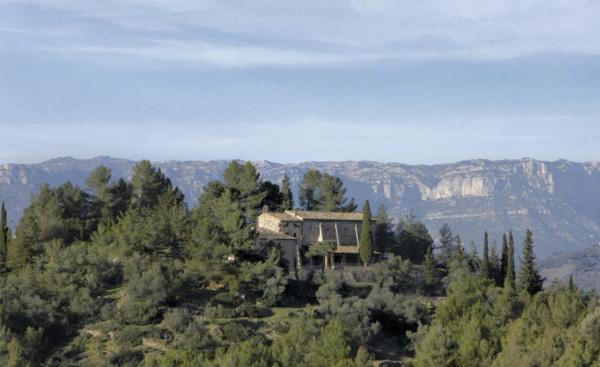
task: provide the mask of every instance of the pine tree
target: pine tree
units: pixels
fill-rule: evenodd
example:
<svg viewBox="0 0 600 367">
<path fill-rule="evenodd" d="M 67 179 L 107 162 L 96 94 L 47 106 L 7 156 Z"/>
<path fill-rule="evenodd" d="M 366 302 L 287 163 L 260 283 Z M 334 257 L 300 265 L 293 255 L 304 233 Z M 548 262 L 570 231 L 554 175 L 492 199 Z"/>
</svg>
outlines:
<svg viewBox="0 0 600 367">
<path fill-rule="evenodd" d="M 1 205 L 0 214 L 0 255 L 3 260 L 5 260 L 7 256 L 8 252 L 8 230 L 7 219 L 7 215 L 4 200 Z"/>
<path fill-rule="evenodd" d="M 224 183 L 231 191 L 235 200 L 239 202 L 245 217 L 248 222 L 253 222 L 265 204 L 265 200 L 269 194 L 269 185 L 263 186 L 258 172 L 255 166 L 249 161 L 242 164 L 234 159 L 224 171 Z M 279 191 L 278 186 L 276 191 Z"/>
<path fill-rule="evenodd" d="M 514 257 L 514 240 L 512 232 L 509 232 L 507 247 L 506 275 L 504 282 L 504 288 L 510 289 L 511 291 L 515 290 L 516 284 L 516 279 Z"/>
<path fill-rule="evenodd" d="M 422 263 L 429 248 L 432 247 L 434 242 L 427 228 L 422 222 L 418 221 L 412 211 L 398 222 L 396 229 L 396 238 L 391 252 L 406 259 L 418 264 Z"/>
<path fill-rule="evenodd" d="M 523 244 L 523 254 L 521 267 L 519 275 L 519 289 L 526 291 L 531 295 L 535 295 L 543 289 L 543 284 L 544 280 L 541 276 L 537 268 L 535 261 L 534 245 L 532 232 L 528 229 L 526 232 L 525 238 Z"/>
<path fill-rule="evenodd" d="M 395 235 L 393 229 L 393 225 L 391 220 L 383 203 L 379 208 L 377 214 L 375 218 L 376 224 L 375 232 L 376 246 L 376 250 L 382 253 L 390 251 L 394 244 L 395 240 Z"/>
<path fill-rule="evenodd" d="M 434 295 L 437 291 L 440 281 L 436 261 L 433 255 L 433 250 L 431 245 L 427 250 L 423 263 L 423 287 L 427 295 Z"/>
<path fill-rule="evenodd" d="M 503 235 L 501 252 L 500 267 L 498 283 L 500 285 L 504 284 L 505 279 L 507 274 L 508 250 L 508 242 L 507 235 L 504 233 Z"/>
<path fill-rule="evenodd" d="M 363 207 L 363 217 L 362 224 L 360 241 L 359 246 L 359 254 L 361 259 L 366 267 L 370 263 L 372 259 L 374 250 L 373 237 L 371 222 L 372 218 L 369 201 L 367 199 Z"/>
<path fill-rule="evenodd" d="M 440 259 L 442 263 L 448 265 L 453 256 L 454 246 L 455 236 L 454 238 L 453 232 L 450 226 L 445 222 L 440 229 L 439 232 L 441 247 Z"/>
<path fill-rule="evenodd" d="M 484 240 L 482 257 L 481 272 L 481 276 L 485 278 L 489 278 L 490 276 L 489 252 L 488 234 L 487 231 L 485 231 L 484 236 Z"/>
<path fill-rule="evenodd" d="M 281 207 L 282 210 L 290 210 L 294 208 L 294 204 L 293 195 L 291 190 L 290 181 L 288 176 L 287 173 L 284 177 L 282 181 L 282 187 L 281 192 L 283 196 Z"/>
<path fill-rule="evenodd" d="M 299 194 L 300 206 L 306 210 L 314 210 L 344 212 L 355 212 L 356 206 L 354 199 L 348 200 L 345 196 L 346 190 L 341 179 L 337 177 L 315 170 L 308 170 L 305 174 L 303 179 L 299 186 Z"/>
<path fill-rule="evenodd" d="M 159 168 L 155 168 L 148 160 L 141 160 L 134 168 L 131 181 L 132 187 L 132 199 L 134 206 L 140 209 L 150 209 L 155 207 L 158 203 L 159 197 L 164 193 L 171 191 L 175 193 L 179 201 L 183 202 L 183 195 L 178 188 L 174 188 L 169 178 L 165 176 Z"/>
<path fill-rule="evenodd" d="M 573 276 L 572 273 L 569 277 L 568 288 L 568 290 L 572 292 L 576 291 L 576 286 L 574 282 Z"/>
</svg>

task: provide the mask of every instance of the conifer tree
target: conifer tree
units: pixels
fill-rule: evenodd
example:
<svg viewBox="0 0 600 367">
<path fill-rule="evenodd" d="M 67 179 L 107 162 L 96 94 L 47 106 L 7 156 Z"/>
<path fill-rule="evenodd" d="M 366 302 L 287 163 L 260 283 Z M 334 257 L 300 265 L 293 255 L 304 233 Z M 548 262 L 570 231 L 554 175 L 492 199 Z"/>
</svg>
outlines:
<svg viewBox="0 0 600 367">
<path fill-rule="evenodd" d="M 507 236 L 504 232 L 502 242 L 500 265 L 498 284 L 501 285 L 503 284 L 507 274 L 508 250 L 508 241 Z"/>
<path fill-rule="evenodd" d="M 389 251 L 393 247 L 395 240 L 395 235 L 393 229 L 393 225 L 391 220 L 383 203 L 379 208 L 377 214 L 375 218 L 376 224 L 375 232 L 376 246 L 375 245 L 376 250 L 383 253 Z"/>
<path fill-rule="evenodd" d="M 489 250 L 488 234 L 486 230 L 484 236 L 484 240 L 482 257 L 481 272 L 481 276 L 485 278 L 489 278 L 490 276 Z"/>
<path fill-rule="evenodd" d="M 489 260 L 490 278 L 498 285 L 500 285 L 499 280 L 499 272 L 500 274 L 499 265 L 500 267 L 499 261 L 496 242 L 495 244 L 495 241 L 491 248 L 490 253 Z"/>
<path fill-rule="evenodd" d="M 301 207 L 306 210 L 314 210 L 344 212 L 353 212 L 357 209 L 353 198 L 349 200 L 345 197 L 346 190 L 341 179 L 337 177 L 315 170 L 310 170 L 305 173 L 302 181 L 299 186 L 298 193 Z"/>
<path fill-rule="evenodd" d="M 511 290 L 515 290 L 516 284 L 516 279 L 514 257 L 514 240 L 512 232 L 509 232 L 507 247 L 507 255 L 506 270 L 506 274 L 504 282 L 504 287 Z"/>
<path fill-rule="evenodd" d="M 359 246 L 359 254 L 361 259 L 366 267 L 370 263 L 372 259 L 374 249 L 372 228 L 371 223 L 372 218 L 369 201 L 367 199 L 363 207 L 363 217 L 362 224 L 360 241 Z"/>
<path fill-rule="evenodd" d="M 0 255 L 4 261 L 6 259 L 8 252 L 8 230 L 7 219 L 7 215 L 4 200 L 1 205 L 0 214 Z"/>
<path fill-rule="evenodd" d="M 573 292 L 577 289 L 575 284 L 574 281 L 572 273 L 569 277 L 568 288 L 569 291 Z"/>
<path fill-rule="evenodd" d="M 415 263 L 421 264 L 423 261 L 426 253 L 429 248 L 432 247 L 434 242 L 426 226 L 421 222 L 417 220 L 413 212 L 411 211 L 402 219 L 398 223 L 396 227 L 396 238 L 391 252 Z"/>
<path fill-rule="evenodd" d="M 282 211 L 283 210 L 290 210 L 294 208 L 294 204 L 293 195 L 291 190 L 290 181 L 288 175 L 286 174 L 283 179 L 282 182 L 282 187 L 281 191 L 283 198 L 281 206 Z"/>
<path fill-rule="evenodd" d="M 470 247 L 470 255 L 472 258 L 476 258 L 478 257 L 476 244 L 474 240 L 471 240 Z"/>
<path fill-rule="evenodd" d="M 535 261 L 534 244 L 532 230 L 527 229 L 523 245 L 522 263 L 519 275 L 519 289 L 526 291 L 531 295 L 535 295 L 543 289 L 543 284 L 544 280 L 541 276 L 537 268 Z"/>
<path fill-rule="evenodd" d="M 423 263 L 423 287 L 427 295 L 431 295 L 435 294 L 438 288 L 440 280 L 438 271 L 436 261 L 433 255 L 433 250 L 431 245 L 427 250 Z"/>
<path fill-rule="evenodd" d="M 256 217 L 262 208 L 269 193 L 267 187 L 263 185 L 256 167 L 249 161 L 242 164 L 234 159 L 224 171 L 224 184 L 231 190 L 234 197 L 239 202 L 241 207 L 248 222 L 252 222 Z"/>
</svg>

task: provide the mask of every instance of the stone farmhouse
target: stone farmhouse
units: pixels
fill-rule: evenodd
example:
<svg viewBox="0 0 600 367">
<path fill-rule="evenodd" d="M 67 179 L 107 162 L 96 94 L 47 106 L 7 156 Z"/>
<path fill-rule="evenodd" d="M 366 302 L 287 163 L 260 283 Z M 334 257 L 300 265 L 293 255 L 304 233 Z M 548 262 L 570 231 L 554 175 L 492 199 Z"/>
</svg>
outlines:
<svg viewBox="0 0 600 367">
<path fill-rule="evenodd" d="M 283 212 L 271 212 L 265 209 L 258 219 L 257 224 L 260 242 L 272 241 L 281 247 L 284 258 L 287 262 L 291 272 L 298 271 L 303 268 L 308 269 L 349 267 L 362 266 L 359 256 L 359 247 L 363 217 L 362 213 L 323 212 L 317 211 L 288 210 Z M 305 256 L 311 246 L 321 242 L 328 242 L 335 245 L 335 250 L 331 257 L 315 256 Z M 372 218 L 373 234 L 375 222 Z"/>
</svg>

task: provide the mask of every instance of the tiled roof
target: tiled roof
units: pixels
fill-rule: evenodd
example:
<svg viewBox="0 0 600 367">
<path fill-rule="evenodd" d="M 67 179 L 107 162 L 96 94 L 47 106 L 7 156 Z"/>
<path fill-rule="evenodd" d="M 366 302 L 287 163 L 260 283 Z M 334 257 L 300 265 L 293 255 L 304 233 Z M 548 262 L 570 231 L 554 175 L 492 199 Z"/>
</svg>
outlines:
<svg viewBox="0 0 600 367">
<path fill-rule="evenodd" d="M 290 214 L 286 212 L 269 212 L 271 211 L 264 213 L 260 215 L 267 215 L 285 221 L 301 221 L 301 219 L 297 218 Z"/>
<path fill-rule="evenodd" d="M 351 212 L 335 212 L 315 211 L 289 210 L 284 213 L 296 218 L 300 218 L 302 220 L 326 220 L 349 221 L 362 221 L 363 217 L 363 213 Z"/>
</svg>

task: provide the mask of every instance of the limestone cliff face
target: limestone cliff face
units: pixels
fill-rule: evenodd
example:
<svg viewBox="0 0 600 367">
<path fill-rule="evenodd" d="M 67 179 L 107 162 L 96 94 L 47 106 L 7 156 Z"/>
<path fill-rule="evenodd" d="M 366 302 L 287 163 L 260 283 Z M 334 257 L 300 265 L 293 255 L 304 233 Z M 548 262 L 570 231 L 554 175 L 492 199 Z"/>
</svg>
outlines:
<svg viewBox="0 0 600 367">
<path fill-rule="evenodd" d="M 413 166 L 396 163 L 362 162 L 309 162 L 297 164 L 282 164 L 263 161 L 255 163 L 265 179 L 280 182 L 284 174 L 288 174 L 294 187 L 308 169 L 318 169 L 341 177 L 348 188 L 348 195 L 354 197 L 359 205 L 367 198 L 374 207 L 384 203 L 394 217 L 401 217 L 411 210 L 429 226 L 434 235 L 443 223 L 449 223 L 466 243 L 474 240 L 480 243 L 484 229 L 498 242 L 502 233 L 514 229 L 520 244 L 520 237 L 526 228 L 533 228 L 540 255 L 599 244 L 600 238 L 600 167 L 599 162 L 579 163 L 565 161 L 545 162 L 529 159 L 500 161 L 472 160 L 451 164 L 424 166 Z M 13 220 L 18 219 L 30 198 L 44 182 L 56 185 L 68 180 L 81 186 L 91 170 L 102 163 L 113 170 L 113 177 L 130 177 L 134 161 L 102 157 L 86 160 L 63 158 L 32 165 L 0 165 L 0 199 L 6 201 Z M 204 186 L 211 180 L 220 179 L 228 161 L 170 161 L 157 164 L 183 190 L 190 205 L 194 205 Z"/>
</svg>

